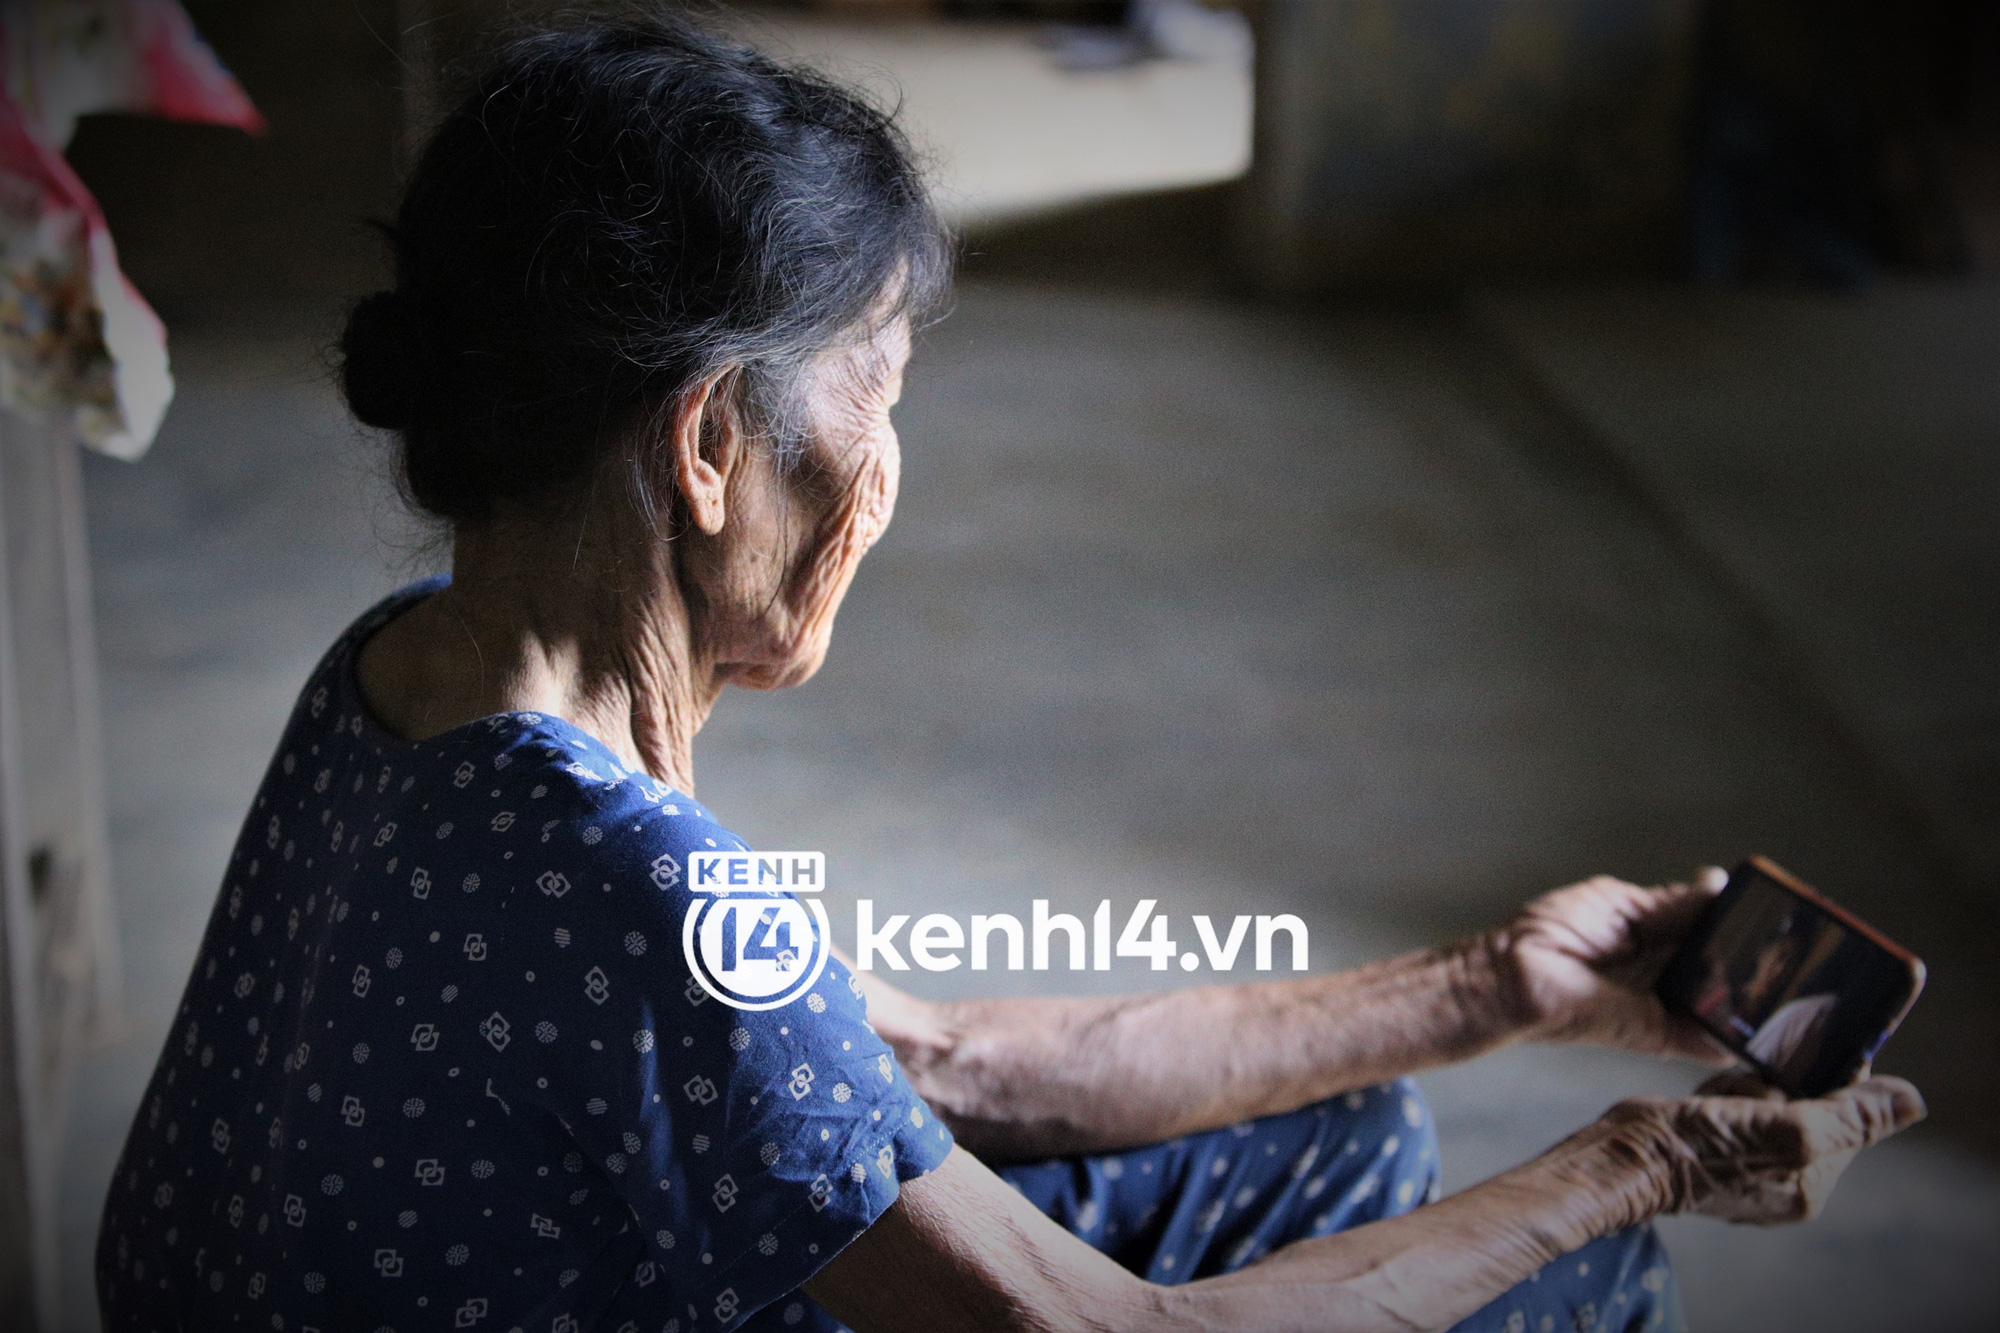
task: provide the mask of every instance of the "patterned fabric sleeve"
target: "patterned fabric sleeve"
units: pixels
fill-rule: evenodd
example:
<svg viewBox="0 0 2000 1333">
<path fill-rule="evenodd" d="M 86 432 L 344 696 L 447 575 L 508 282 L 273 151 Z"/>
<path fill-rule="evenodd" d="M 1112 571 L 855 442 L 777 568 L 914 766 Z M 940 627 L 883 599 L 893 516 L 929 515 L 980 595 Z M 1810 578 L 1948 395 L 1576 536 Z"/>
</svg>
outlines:
<svg viewBox="0 0 2000 1333">
<path fill-rule="evenodd" d="M 551 1115 L 576 1147 L 564 1168 L 624 1201 L 636 1234 L 610 1250 L 624 1270 L 585 1275 L 620 1284 L 603 1328 L 628 1315 L 642 1328 L 728 1328 L 805 1281 L 895 1202 L 900 1183 L 939 1165 L 951 1147 L 950 1135 L 908 1084 L 889 1049 L 868 1024 L 857 981 L 835 961 L 804 997 L 767 1012 L 736 1010 L 702 990 L 682 957 L 681 926 L 693 900 L 683 873 L 691 851 L 745 847 L 686 797 L 615 769 L 609 755 L 572 768 L 587 813 L 549 831 L 533 892 L 514 895 L 521 917 L 492 947 L 519 955 L 517 972 L 502 958 L 493 975 L 534 977 L 480 1018 L 493 1069 L 514 1065 L 495 1085 L 519 1113 Z"/>
<path fill-rule="evenodd" d="M 602 744 L 558 717 L 496 714 L 415 743 L 374 727 L 352 674 L 353 649 L 389 616 L 442 585 L 433 581 L 389 599 L 344 636 L 306 685 L 238 841 L 201 949 L 108 1194 L 99 1254 L 99 1291 L 107 1329 L 488 1330 L 528 1333 L 721 1333 L 797 1288 L 894 1202 L 901 1182 L 939 1164 L 952 1144 L 871 1028 L 846 969 L 830 965 L 780 1008 L 737 1010 L 691 981 L 681 937 L 693 903 L 684 868 L 697 850 L 747 850 L 690 798 L 624 769 Z M 797 1297 L 773 1308 L 781 1326 L 805 1305 Z"/>
</svg>

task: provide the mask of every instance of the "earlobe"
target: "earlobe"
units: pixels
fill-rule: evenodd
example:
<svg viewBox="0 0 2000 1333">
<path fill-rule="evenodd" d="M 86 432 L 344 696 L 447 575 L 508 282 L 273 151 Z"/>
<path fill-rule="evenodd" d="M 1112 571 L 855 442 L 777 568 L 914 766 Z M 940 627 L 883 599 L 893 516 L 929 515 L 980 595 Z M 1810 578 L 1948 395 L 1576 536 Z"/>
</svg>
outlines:
<svg viewBox="0 0 2000 1333">
<path fill-rule="evenodd" d="M 730 372 L 724 369 L 711 375 L 687 391 L 674 411 L 671 429 L 674 483 L 686 504 L 693 526 L 708 536 L 721 532 L 726 518 L 727 473 L 736 453 L 730 438 L 734 423 L 729 418 L 725 393 L 719 391 Z"/>
</svg>

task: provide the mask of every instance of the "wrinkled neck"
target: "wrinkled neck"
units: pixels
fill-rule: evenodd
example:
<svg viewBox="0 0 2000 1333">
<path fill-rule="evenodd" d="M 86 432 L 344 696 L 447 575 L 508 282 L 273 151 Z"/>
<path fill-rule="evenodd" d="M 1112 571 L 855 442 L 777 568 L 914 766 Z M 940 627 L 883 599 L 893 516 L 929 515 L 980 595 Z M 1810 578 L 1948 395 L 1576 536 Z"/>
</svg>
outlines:
<svg viewBox="0 0 2000 1333">
<path fill-rule="evenodd" d="M 692 741 L 714 703 L 720 685 L 698 646 L 693 613 L 677 576 L 675 547 L 634 518 L 616 525 L 594 512 L 566 525 L 494 524 L 462 530 L 454 544 L 454 587 L 497 642 L 515 693 L 540 701 L 526 706 L 559 714 L 605 742 L 625 763 L 692 793 Z"/>
<path fill-rule="evenodd" d="M 624 763 L 689 793 L 693 792 L 692 744 L 720 689 L 719 677 L 700 646 L 694 615 L 677 574 L 675 546 L 634 518 L 620 525 L 592 512 L 558 524 L 504 519 L 463 525 L 454 535 L 452 585 L 385 627 L 363 652 L 360 675 L 371 706 L 391 729 L 416 740 L 496 712 L 533 711 L 563 718 L 602 741 Z"/>
</svg>

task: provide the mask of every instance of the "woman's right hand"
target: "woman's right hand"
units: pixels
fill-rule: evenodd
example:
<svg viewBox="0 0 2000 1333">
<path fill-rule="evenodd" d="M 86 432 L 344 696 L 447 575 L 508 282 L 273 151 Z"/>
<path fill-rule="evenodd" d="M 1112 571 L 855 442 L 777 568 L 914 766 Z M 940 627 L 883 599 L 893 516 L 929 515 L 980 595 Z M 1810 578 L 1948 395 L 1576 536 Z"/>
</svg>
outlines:
<svg viewBox="0 0 2000 1333">
<path fill-rule="evenodd" d="M 1894 1077 L 1871 1077 L 1819 1099 L 1791 1100 L 1747 1073 L 1734 1070 L 1711 1079 L 1690 1099 L 1636 1098 L 1612 1107 L 1600 1123 L 1620 1150 L 1638 1156 L 1655 1191 L 1650 1213 L 1696 1213 L 1735 1222 L 1772 1225 L 1806 1220 L 1818 1214 L 1854 1154 L 1925 1118 L 1925 1103 L 1913 1084 Z"/>
</svg>

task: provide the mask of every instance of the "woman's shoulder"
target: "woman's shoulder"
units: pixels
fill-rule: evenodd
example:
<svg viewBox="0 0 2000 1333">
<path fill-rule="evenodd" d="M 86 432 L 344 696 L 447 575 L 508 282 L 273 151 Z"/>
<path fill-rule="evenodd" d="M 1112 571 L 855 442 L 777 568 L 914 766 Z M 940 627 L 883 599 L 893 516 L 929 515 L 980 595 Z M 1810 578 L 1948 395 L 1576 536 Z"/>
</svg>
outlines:
<svg viewBox="0 0 2000 1333">
<path fill-rule="evenodd" d="M 627 872 L 638 861 L 659 889 L 679 887 L 688 854 L 704 850 L 748 850 L 747 844 L 690 795 L 642 771 L 629 768 L 600 741 L 562 718 L 531 712 L 496 715 L 455 733 L 439 755 L 454 789 L 470 792 L 473 803 L 500 804 L 487 822 L 506 828 L 517 820 L 528 821 L 534 844 L 578 867 Z"/>
<path fill-rule="evenodd" d="M 579 906 L 572 890 L 635 886 L 656 890 L 661 910 L 678 908 L 691 852 L 749 849 L 689 794 L 627 765 L 604 742 L 560 716 L 529 711 L 496 713 L 414 742 L 385 731 L 369 713 L 354 675 L 354 655 L 373 631 L 444 583 L 435 579 L 408 587 L 365 613 L 336 641 L 308 680 L 251 810 L 235 861 L 271 861 L 270 871 L 290 866 L 296 849 L 300 872 L 325 873 L 327 859 L 362 882 L 386 874 L 423 900 L 432 884 L 487 887 L 490 892 L 450 900 L 473 909 L 503 886 L 517 913 L 530 902 L 562 899 L 565 911 Z"/>
<path fill-rule="evenodd" d="M 442 575 L 406 586 L 363 613 L 331 646 L 305 684 L 278 756 L 285 777 L 297 767 L 314 771 L 315 795 L 340 795 L 342 779 L 359 795 L 389 798 L 411 821 L 428 826 L 439 841 L 482 827 L 516 851 L 523 827 L 533 831 L 539 844 L 551 844 L 568 835 L 570 854 L 587 861 L 619 861 L 653 848 L 649 863 L 661 855 L 705 848 L 748 849 L 692 796 L 626 764 L 601 740 L 562 717 L 528 710 L 493 714 L 415 742 L 397 737 L 378 725 L 363 700 L 355 670 L 357 654 L 376 630 L 449 584 Z"/>
<path fill-rule="evenodd" d="M 689 855 L 702 850 L 748 850 L 747 844 L 690 795 L 624 763 L 597 739 L 560 717 L 532 712 L 496 714 L 426 741 L 404 759 L 398 812 L 413 834 L 406 845 L 434 860 L 534 888 L 528 899 L 562 900 L 574 892 L 642 884 L 676 899 L 683 894 Z"/>
</svg>

